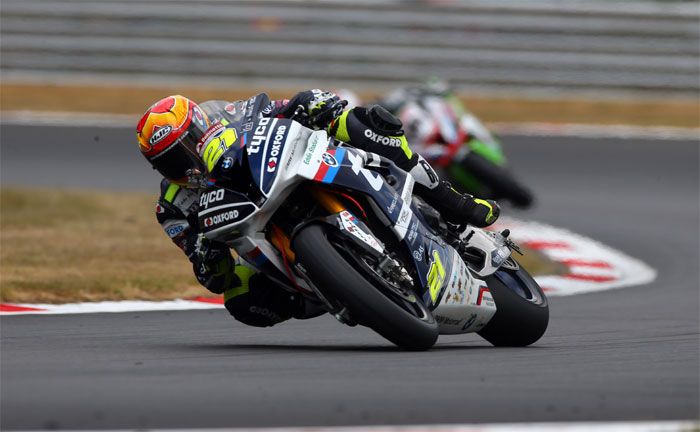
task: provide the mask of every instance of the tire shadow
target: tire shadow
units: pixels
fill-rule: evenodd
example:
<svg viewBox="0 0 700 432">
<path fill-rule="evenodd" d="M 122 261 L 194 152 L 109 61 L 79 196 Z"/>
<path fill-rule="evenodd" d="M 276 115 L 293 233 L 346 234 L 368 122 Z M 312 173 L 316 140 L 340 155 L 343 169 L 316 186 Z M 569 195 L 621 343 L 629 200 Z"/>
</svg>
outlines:
<svg viewBox="0 0 700 432">
<path fill-rule="evenodd" d="M 205 344 L 201 343 L 171 346 L 180 350 L 186 350 L 226 352 L 244 351 L 263 352 L 361 352 L 369 353 L 373 352 L 384 353 L 410 353 L 415 354 L 439 351 L 439 352 L 490 351 L 501 353 L 506 350 L 538 350 L 547 349 L 547 346 L 513 347 L 495 347 L 487 344 L 481 345 L 465 345 L 458 342 L 453 343 L 439 344 L 426 351 L 408 351 L 392 345 L 362 345 L 358 344 L 328 345 L 294 344 L 247 343 L 243 344 Z"/>
</svg>

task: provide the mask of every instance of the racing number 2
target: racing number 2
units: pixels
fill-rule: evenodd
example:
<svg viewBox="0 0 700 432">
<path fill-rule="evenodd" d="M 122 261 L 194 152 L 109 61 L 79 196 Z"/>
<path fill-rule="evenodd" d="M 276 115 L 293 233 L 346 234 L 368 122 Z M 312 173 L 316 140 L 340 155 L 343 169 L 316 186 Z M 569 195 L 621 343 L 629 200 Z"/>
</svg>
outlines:
<svg viewBox="0 0 700 432">
<path fill-rule="evenodd" d="M 364 167 L 364 160 L 361 156 L 350 151 L 348 151 L 347 156 L 351 162 L 353 171 L 356 175 L 362 174 L 372 187 L 376 191 L 380 191 L 384 182 L 382 178 L 379 174 L 373 175 L 371 171 L 365 168 Z"/>
<path fill-rule="evenodd" d="M 435 303 L 444 282 L 446 273 L 437 250 L 433 250 L 431 263 L 429 268 L 427 280 L 432 301 Z"/>
<path fill-rule="evenodd" d="M 228 128 L 223 130 L 220 134 L 213 137 L 206 146 L 202 156 L 207 166 L 208 171 L 211 172 L 221 156 L 237 139 L 237 134 L 235 129 L 231 128 Z"/>
</svg>

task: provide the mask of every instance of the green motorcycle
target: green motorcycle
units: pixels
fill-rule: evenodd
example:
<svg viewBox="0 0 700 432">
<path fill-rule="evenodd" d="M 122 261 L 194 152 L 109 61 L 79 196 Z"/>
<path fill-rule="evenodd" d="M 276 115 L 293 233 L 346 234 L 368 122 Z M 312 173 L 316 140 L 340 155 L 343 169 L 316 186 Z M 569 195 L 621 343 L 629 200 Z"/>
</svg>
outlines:
<svg viewBox="0 0 700 432">
<path fill-rule="evenodd" d="M 531 206 L 534 200 L 533 193 L 510 172 L 505 155 L 499 142 L 477 118 L 465 108 L 459 99 L 452 93 L 444 82 L 438 81 L 419 86 L 396 89 L 377 103 L 383 105 L 402 120 L 407 137 L 413 149 L 419 153 L 447 179 L 459 188 L 476 196 L 507 201 L 518 207 L 525 208 Z"/>
</svg>

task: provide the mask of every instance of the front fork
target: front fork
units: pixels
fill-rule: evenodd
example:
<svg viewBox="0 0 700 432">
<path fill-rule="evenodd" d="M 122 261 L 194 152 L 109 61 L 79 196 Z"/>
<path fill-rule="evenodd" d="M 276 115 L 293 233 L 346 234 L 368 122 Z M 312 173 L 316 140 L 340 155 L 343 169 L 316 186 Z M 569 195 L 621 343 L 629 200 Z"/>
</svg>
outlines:
<svg viewBox="0 0 700 432">
<path fill-rule="evenodd" d="M 314 293 L 324 304 L 327 310 L 339 321 L 344 324 L 352 326 L 357 325 L 349 316 L 345 308 L 336 304 L 332 301 L 326 298 L 323 294 L 314 284 L 307 275 L 305 270 L 301 264 L 297 263 L 294 266 L 297 275 L 303 279 L 311 288 Z M 317 186 L 310 186 L 311 192 L 315 200 L 330 214 L 336 214 L 345 211 L 346 208 L 340 200 L 332 193 Z M 276 225 L 272 225 L 270 234 L 272 243 L 280 252 L 283 256 L 285 264 L 289 261 L 295 264 L 296 256 L 291 247 L 291 241 L 289 235 Z M 294 284 L 294 275 L 288 269 L 288 276 Z"/>
<path fill-rule="evenodd" d="M 347 209 L 338 198 L 333 194 L 317 186 L 311 186 L 311 192 L 314 198 L 328 213 L 333 214 L 339 213 Z M 271 227 L 270 236 L 271 241 L 276 248 L 287 258 L 292 262 L 296 262 L 296 257 L 294 252 L 291 248 L 290 236 L 277 226 L 273 224 Z"/>
</svg>

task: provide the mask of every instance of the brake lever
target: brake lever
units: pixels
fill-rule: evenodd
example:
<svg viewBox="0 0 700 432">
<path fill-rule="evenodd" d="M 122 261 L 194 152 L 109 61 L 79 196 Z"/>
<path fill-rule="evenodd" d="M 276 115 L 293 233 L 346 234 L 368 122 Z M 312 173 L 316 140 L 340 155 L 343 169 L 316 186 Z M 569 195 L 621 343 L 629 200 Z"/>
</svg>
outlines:
<svg viewBox="0 0 700 432">
<path fill-rule="evenodd" d="M 294 120 L 297 116 L 307 117 L 308 119 L 308 114 L 306 114 L 305 109 L 306 108 L 302 105 L 298 105 L 294 112 L 290 118 L 290 120 Z"/>
<path fill-rule="evenodd" d="M 329 111 L 332 113 L 332 117 L 335 118 L 339 115 L 348 104 L 348 100 L 339 100 L 326 109 L 314 116 L 309 118 L 310 124 L 315 124 L 319 117 L 327 115 Z"/>
<path fill-rule="evenodd" d="M 515 243 L 514 241 L 509 238 L 510 233 L 510 229 L 505 229 L 500 233 L 503 238 L 504 242 L 504 244 L 512 251 L 516 251 L 519 255 L 523 256 L 524 255 L 520 246 Z"/>
</svg>

